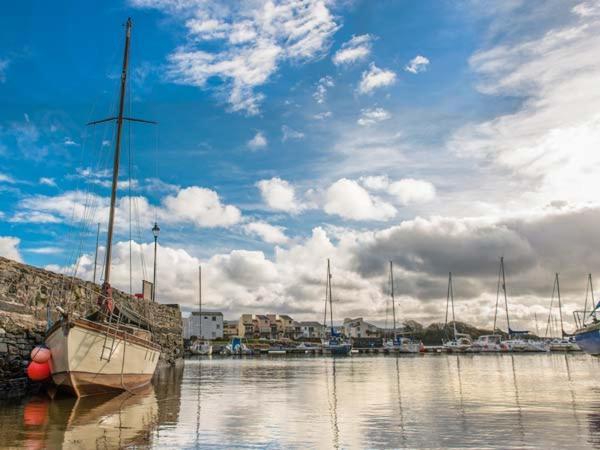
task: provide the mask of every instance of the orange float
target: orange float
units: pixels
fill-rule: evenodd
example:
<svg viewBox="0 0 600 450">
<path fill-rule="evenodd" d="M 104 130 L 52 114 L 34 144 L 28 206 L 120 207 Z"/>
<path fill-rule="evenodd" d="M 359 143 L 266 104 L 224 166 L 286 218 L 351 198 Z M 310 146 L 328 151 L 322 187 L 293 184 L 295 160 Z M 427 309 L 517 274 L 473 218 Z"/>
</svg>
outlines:
<svg viewBox="0 0 600 450">
<path fill-rule="evenodd" d="M 27 374 L 29 378 L 33 381 L 41 381 L 45 380 L 49 378 L 51 373 L 50 368 L 48 362 L 40 363 L 34 362 L 36 361 L 31 361 L 27 368 Z"/>
<path fill-rule="evenodd" d="M 51 351 L 45 346 L 36 346 L 32 351 L 30 357 L 31 355 L 31 360 L 37 363 L 44 363 L 48 362 L 51 357 Z"/>
</svg>

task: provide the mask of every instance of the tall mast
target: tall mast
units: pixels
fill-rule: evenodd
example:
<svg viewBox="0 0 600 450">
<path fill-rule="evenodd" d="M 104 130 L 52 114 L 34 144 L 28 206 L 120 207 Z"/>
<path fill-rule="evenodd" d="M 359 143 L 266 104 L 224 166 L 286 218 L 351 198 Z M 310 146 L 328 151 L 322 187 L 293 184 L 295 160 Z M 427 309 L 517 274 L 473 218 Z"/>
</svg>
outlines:
<svg viewBox="0 0 600 450">
<path fill-rule="evenodd" d="M 95 251 L 94 265 L 93 274 L 93 281 L 94 285 L 96 283 L 97 265 L 98 253 L 99 241 L 100 227 L 100 223 L 98 223 L 97 226 L 97 235 Z"/>
<path fill-rule="evenodd" d="M 123 117 L 129 55 L 129 51 L 132 23 L 131 18 L 127 18 L 124 53 L 120 87 L 120 91 L 119 110 L 117 118 L 117 128 L 114 157 L 110 207 L 107 237 L 104 284 L 108 287 L 110 284 L 110 275 L 111 263 L 112 245 L 115 210 L 119 170 Z"/>
<path fill-rule="evenodd" d="M 449 292 L 451 304 L 452 312 L 453 329 L 454 335 L 454 339 L 456 340 L 457 331 L 456 328 L 455 312 L 454 307 L 453 288 L 452 275 L 450 271 L 449 274 Z"/>
<path fill-rule="evenodd" d="M 328 301 L 329 297 L 329 258 L 327 261 L 326 288 L 325 291 L 325 303 L 324 312 L 323 329 L 323 333 L 325 334 L 327 318 Z"/>
<path fill-rule="evenodd" d="M 506 285 L 505 276 L 504 259 L 502 255 L 501 259 L 501 263 L 502 283 L 502 287 L 504 295 L 507 323 L 509 339 L 511 336 L 511 331 L 509 318 L 509 314 L 507 298 Z"/>
<path fill-rule="evenodd" d="M 332 308 L 332 293 L 331 280 L 332 276 L 330 270 L 330 263 L 328 258 L 328 285 L 329 297 L 330 309 L 329 307 L 330 313 L 330 315 L 331 333 L 333 337 L 334 331 L 333 319 Z"/>
<path fill-rule="evenodd" d="M 202 338 L 202 313 L 201 315 L 202 307 L 202 275 L 201 266 L 199 266 L 199 325 L 199 338 Z"/>
<path fill-rule="evenodd" d="M 558 302 L 559 312 L 561 331 L 561 338 L 565 336 L 562 313 L 562 306 L 560 292 L 559 278 L 559 274 L 557 272 L 556 274 L 556 282 L 557 290 Z"/>
<path fill-rule="evenodd" d="M 394 340 L 396 337 L 396 315 L 395 308 L 394 287 L 393 268 L 393 264 L 391 260 L 390 263 L 390 287 L 392 307 L 393 321 L 393 332 Z"/>
</svg>

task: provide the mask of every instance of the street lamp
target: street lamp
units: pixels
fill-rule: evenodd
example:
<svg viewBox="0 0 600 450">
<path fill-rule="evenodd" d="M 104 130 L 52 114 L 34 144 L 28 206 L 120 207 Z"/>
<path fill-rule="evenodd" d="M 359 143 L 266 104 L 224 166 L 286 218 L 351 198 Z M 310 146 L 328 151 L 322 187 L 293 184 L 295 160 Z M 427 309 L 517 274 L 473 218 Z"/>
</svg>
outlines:
<svg viewBox="0 0 600 450">
<path fill-rule="evenodd" d="M 152 231 L 154 238 L 154 264 L 153 277 L 152 296 L 152 300 L 155 301 L 156 283 L 156 279 L 157 257 L 157 242 L 160 230 L 160 229 L 157 223 L 155 221 Z"/>
</svg>

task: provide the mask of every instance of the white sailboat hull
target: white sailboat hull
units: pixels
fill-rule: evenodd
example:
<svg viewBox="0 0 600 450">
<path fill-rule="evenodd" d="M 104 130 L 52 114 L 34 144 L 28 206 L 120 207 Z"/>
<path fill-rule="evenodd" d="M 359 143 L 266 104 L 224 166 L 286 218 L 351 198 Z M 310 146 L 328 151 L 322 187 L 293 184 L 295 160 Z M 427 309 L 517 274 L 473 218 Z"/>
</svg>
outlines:
<svg viewBox="0 0 600 450">
<path fill-rule="evenodd" d="M 50 367 L 53 381 L 61 389 L 69 391 L 79 397 L 103 393 L 135 390 L 146 386 L 152 378 L 160 356 L 160 348 L 146 339 L 123 331 L 116 332 L 106 325 L 81 319 L 58 324 L 49 334 L 45 342 L 51 351 Z"/>
</svg>

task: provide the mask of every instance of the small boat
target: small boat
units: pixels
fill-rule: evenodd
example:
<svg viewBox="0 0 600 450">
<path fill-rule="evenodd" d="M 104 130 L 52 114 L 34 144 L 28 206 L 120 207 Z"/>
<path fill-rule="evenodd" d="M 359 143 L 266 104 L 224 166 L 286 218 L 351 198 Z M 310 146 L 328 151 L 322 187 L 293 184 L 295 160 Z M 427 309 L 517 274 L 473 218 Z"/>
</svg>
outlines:
<svg viewBox="0 0 600 450">
<path fill-rule="evenodd" d="M 502 336 L 497 334 L 491 335 L 483 335 L 478 337 L 472 344 L 471 348 L 468 349 L 468 351 L 473 352 L 495 352 L 508 351 L 508 347 L 502 342 Z"/>
<path fill-rule="evenodd" d="M 328 258 L 327 263 L 326 299 L 325 297 L 324 326 L 326 330 L 327 312 L 327 307 L 329 303 L 330 323 L 330 334 L 329 338 L 322 341 L 322 347 L 324 352 L 336 356 L 345 356 L 350 354 L 352 347 L 350 343 L 340 333 L 336 331 L 333 322 L 333 312 L 332 308 L 333 306 L 332 293 L 330 263 Z"/>
<path fill-rule="evenodd" d="M 395 306 L 394 286 L 393 267 L 393 263 L 391 260 L 389 263 L 390 297 L 392 308 L 393 327 L 392 338 L 387 340 L 383 344 L 384 350 L 396 353 L 419 353 L 421 346 L 421 342 L 416 342 L 411 338 L 407 336 L 402 336 L 398 334 L 397 330 Z"/>
<path fill-rule="evenodd" d="M 457 333 L 454 307 L 453 284 L 452 277 L 452 273 L 449 272 L 446 308 L 446 312 L 444 329 L 447 331 L 449 310 L 449 306 L 451 306 L 453 330 L 453 339 L 443 342 L 443 346 L 446 351 L 450 353 L 463 353 L 469 350 L 473 343 L 470 335 L 463 333 Z"/>
<path fill-rule="evenodd" d="M 91 124 L 115 121 L 117 125 L 110 206 L 107 239 L 104 281 L 95 312 L 84 318 L 72 317 L 59 308 L 62 318 L 47 330 L 45 342 L 51 352 L 50 366 L 52 379 L 59 389 L 68 391 L 78 397 L 95 394 L 112 393 L 138 390 L 149 384 L 157 365 L 161 351 L 160 346 L 154 342 L 149 322 L 123 304 L 118 304 L 113 297 L 110 279 L 112 244 L 119 170 L 118 163 L 120 156 L 122 126 L 124 121 L 149 122 L 144 120 L 123 117 L 132 21 L 128 19 L 126 26 L 125 46 L 120 86 L 120 98 L 118 116 L 94 122 Z"/>
<path fill-rule="evenodd" d="M 552 339 L 548 344 L 550 351 L 563 352 L 574 352 L 581 351 L 580 347 L 577 344 L 574 337 L 566 337 L 561 339 L 559 338 Z"/>
<path fill-rule="evenodd" d="M 198 340 L 197 339 L 190 347 L 190 351 L 193 355 L 208 356 L 212 355 L 213 349 L 212 345 L 208 343 L 202 342 Z"/>
<path fill-rule="evenodd" d="M 236 355 L 240 356 L 245 355 L 251 355 L 253 354 L 252 350 L 248 348 L 241 338 L 236 336 L 232 338 L 230 342 L 227 344 L 223 350 L 224 355 Z"/>
</svg>

